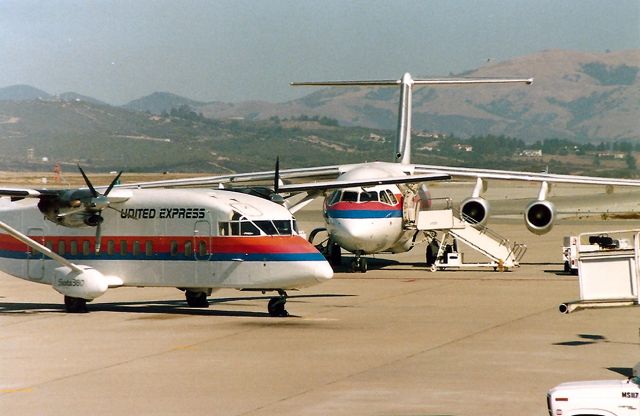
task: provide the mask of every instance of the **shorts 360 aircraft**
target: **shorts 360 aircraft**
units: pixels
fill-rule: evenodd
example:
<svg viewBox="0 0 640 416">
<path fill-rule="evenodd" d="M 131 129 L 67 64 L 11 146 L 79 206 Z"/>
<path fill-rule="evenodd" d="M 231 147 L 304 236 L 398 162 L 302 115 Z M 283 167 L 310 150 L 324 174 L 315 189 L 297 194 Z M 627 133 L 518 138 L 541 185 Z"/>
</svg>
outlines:
<svg viewBox="0 0 640 416">
<path fill-rule="evenodd" d="M 129 286 L 177 287 L 185 292 L 188 305 L 194 307 L 208 307 L 207 297 L 215 288 L 231 288 L 262 291 L 276 291 L 280 294 L 269 301 L 268 310 L 271 316 L 285 316 L 286 290 L 306 287 L 328 280 L 333 274 L 331 267 L 320 253 L 298 233 L 296 222 L 291 213 L 283 206 L 267 199 L 228 190 L 192 189 L 114 189 L 118 176 L 103 193 L 98 192 L 81 169 L 87 188 L 60 190 L 10 188 L 0 189 L 0 196 L 11 196 L 12 202 L 5 201 L 0 208 L 0 271 L 34 282 L 48 284 L 64 296 L 65 309 L 69 312 L 86 312 L 86 303 L 102 295 L 110 288 Z"/>
<path fill-rule="evenodd" d="M 329 238 L 326 255 L 334 261 L 339 261 L 341 248 L 355 254 L 353 270 L 366 271 L 366 261 L 362 255 L 387 252 L 398 253 L 408 251 L 418 242 L 416 230 L 406 226 L 412 220 L 417 206 L 429 207 L 431 202 L 428 189 L 424 182 L 451 177 L 473 179 L 476 183 L 471 195 L 461 203 L 460 210 L 462 217 L 472 223 L 482 225 L 490 216 L 489 202 L 480 195 L 487 189 L 487 180 L 515 180 L 541 183 L 538 196 L 527 205 L 523 218 L 528 229 L 535 234 L 544 234 L 552 228 L 556 213 L 553 203 L 547 200 L 547 194 L 551 183 L 591 184 L 613 186 L 640 186 L 640 181 L 633 180 L 497 170 L 414 164 L 410 163 L 412 89 L 416 86 L 434 87 L 491 84 L 532 84 L 533 78 L 456 78 L 414 79 L 406 72 L 400 80 L 308 82 L 291 83 L 295 86 L 382 87 L 400 87 L 400 98 L 394 162 L 373 162 L 283 170 L 276 173 L 278 178 L 298 183 L 280 184 L 275 192 L 292 193 L 306 192 L 306 196 L 290 207 L 291 212 L 296 212 L 317 197 L 324 195 L 324 222 Z M 214 176 L 142 184 L 146 186 L 192 186 L 273 179 L 274 171 Z M 318 229 L 309 234 L 311 238 Z"/>
</svg>

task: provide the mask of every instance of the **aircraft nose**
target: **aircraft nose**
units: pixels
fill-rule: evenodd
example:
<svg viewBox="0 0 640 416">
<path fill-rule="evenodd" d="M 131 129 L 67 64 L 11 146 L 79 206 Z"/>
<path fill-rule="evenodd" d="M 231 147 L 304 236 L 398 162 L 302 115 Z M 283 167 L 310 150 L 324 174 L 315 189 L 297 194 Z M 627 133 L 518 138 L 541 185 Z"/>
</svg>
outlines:
<svg viewBox="0 0 640 416">
<path fill-rule="evenodd" d="M 315 276 L 314 276 L 317 281 L 321 283 L 331 279 L 333 276 L 333 270 L 331 266 L 326 260 L 322 262 L 318 262 L 318 264 L 314 266 L 315 268 Z"/>
</svg>

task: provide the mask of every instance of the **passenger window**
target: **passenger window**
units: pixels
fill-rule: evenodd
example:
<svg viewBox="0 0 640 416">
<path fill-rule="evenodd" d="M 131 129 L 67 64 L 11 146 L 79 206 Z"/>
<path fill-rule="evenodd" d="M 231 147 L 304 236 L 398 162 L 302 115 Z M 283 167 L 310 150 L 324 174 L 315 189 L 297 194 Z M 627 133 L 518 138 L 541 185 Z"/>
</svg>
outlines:
<svg viewBox="0 0 640 416">
<path fill-rule="evenodd" d="M 198 255 L 199 257 L 203 257 L 207 256 L 207 246 L 205 241 L 201 240 L 200 239 L 198 246 Z"/>
<path fill-rule="evenodd" d="M 64 256 L 66 248 L 65 246 L 65 242 L 62 240 L 61 239 L 58 243 L 58 254 L 62 256 L 63 254 Z"/>
<path fill-rule="evenodd" d="M 173 256 L 177 256 L 178 252 L 178 245 L 177 241 L 173 240 L 170 243 L 170 255 Z"/>
<path fill-rule="evenodd" d="M 145 242 L 145 255 L 149 257 L 153 256 L 153 245 L 152 241 L 148 240 L 146 241 Z"/>
<path fill-rule="evenodd" d="M 192 256 L 193 254 L 193 246 L 191 241 L 186 241 L 184 246 L 185 256 Z"/>
<path fill-rule="evenodd" d="M 133 255 L 135 256 L 139 256 L 141 253 L 141 246 L 140 242 L 136 240 L 136 241 L 133 242 Z"/>
<path fill-rule="evenodd" d="M 107 253 L 109 256 L 113 256 L 115 253 L 115 244 L 114 240 L 108 240 L 107 243 Z"/>
<path fill-rule="evenodd" d="M 125 240 L 121 240 L 120 243 L 120 255 L 122 256 L 126 256 L 128 253 L 127 241 Z"/>
<path fill-rule="evenodd" d="M 78 245 L 77 241 L 73 240 L 70 243 L 70 255 L 75 256 L 79 255 L 78 254 Z"/>
<path fill-rule="evenodd" d="M 47 240 L 45 243 L 45 245 L 48 249 L 53 251 L 53 242 L 51 240 Z"/>
<path fill-rule="evenodd" d="M 91 254 L 90 247 L 90 241 L 88 240 L 83 240 L 82 243 L 82 251 L 83 255 L 87 256 Z"/>
<path fill-rule="evenodd" d="M 357 202 L 358 198 L 358 193 L 353 191 L 344 191 L 342 194 L 341 200 L 343 201 L 350 202 Z"/>
</svg>

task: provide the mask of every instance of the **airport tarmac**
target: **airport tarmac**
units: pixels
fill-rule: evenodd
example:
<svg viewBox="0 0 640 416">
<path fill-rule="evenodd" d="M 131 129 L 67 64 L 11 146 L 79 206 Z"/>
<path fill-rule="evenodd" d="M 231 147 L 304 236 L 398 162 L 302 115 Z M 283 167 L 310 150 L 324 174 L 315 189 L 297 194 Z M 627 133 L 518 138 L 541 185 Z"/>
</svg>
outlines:
<svg viewBox="0 0 640 416">
<path fill-rule="evenodd" d="M 424 246 L 402 255 L 376 256 L 366 274 L 337 273 L 331 282 L 293 293 L 288 302 L 289 318 L 270 318 L 266 312 L 267 296 L 228 290 L 216 291 L 210 298 L 210 309 L 187 309 L 182 293 L 175 289 L 125 288 L 112 290 L 89 305 L 90 313 L 73 315 L 62 312 L 62 296 L 49 287 L 0 275 L 0 415 L 136 414 L 145 415 L 514 415 L 546 415 L 546 390 L 565 381 L 624 377 L 614 371 L 631 368 L 640 360 L 640 308 L 592 310 L 563 315 L 558 312 L 558 303 L 578 298 L 577 278 L 562 273 L 561 252 L 562 236 L 586 231 L 633 228 L 638 221 L 560 221 L 548 235 L 536 236 L 527 232 L 521 220 L 493 220 L 491 228 L 529 247 L 520 269 L 503 273 L 486 270 L 428 272 L 424 266 Z"/>
</svg>

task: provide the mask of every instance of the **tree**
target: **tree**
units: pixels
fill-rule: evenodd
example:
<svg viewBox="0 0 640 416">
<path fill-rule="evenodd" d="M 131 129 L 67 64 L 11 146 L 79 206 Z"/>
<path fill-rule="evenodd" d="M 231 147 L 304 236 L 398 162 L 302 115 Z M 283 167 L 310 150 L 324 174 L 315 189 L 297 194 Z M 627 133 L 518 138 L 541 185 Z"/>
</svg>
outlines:
<svg viewBox="0 0 640 416">
<path fill-rule="evenodd" d="M 636 164 L 637 166 L 636 160 L 632 153 L 630 152 L 625 155 L 625 159 L 624 159 L 627 166 L 630 170 L 636 170 Z"/>
</svg>

